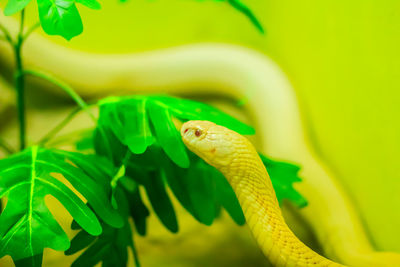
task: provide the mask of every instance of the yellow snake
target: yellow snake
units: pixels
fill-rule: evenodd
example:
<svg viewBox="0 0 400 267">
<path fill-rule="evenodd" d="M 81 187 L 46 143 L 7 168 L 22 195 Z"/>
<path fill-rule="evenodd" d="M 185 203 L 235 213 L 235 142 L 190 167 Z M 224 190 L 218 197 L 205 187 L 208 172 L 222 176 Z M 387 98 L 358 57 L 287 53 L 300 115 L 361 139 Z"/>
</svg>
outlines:
<svg viewBox="0 0 400 267">
<path fill-rule="evenodd" d="M 249 226 L 260 247 L 271 263 L 275 266 L 296 266 L 300 267 L 313 266 L 317 267 L 343 266 L 327 259 L 313 251 L 301 242 L 293 233 L 284 221 L 269 175 L 257 152 L 253 146 L 246 138 L 231 130 L 208 121 L 189 121 L 182 126 L 181 133 L 183 141 L 189 149 L 211 165 L 218 169 L 224 175 L 235 191 Z"/>
<path fill-rule="evenodd" d="M 114 54 L 98 54 L 73 50 L 53 43 L 38 34 L 34 33 L 24 46 L 24 62 L 26 67 L 46 71 L 70 85 L 84 98 L 100 97 L 118 92 L 187 94 L 189 92 L 194 95 L 217 94 L 235 99 L 248 98 L 248 103 L 245 107 L 254 120 L 261 140 L 260 151 L 274 157 L 294 162 L 302 166 L 301 174 L 304 182 L 297 184 L 296 189 L 309 200 L 310 205 L 298 211 L 312 228 L 326 255 L 349 266 L 400 266 L 400 255 L 395 253 L 377 252 L 372 244 L 358 213 L 356 207 L 335 176 L 315 152 L 302 122 L 294 89 L 281 69 L 267 56 L 242 47 L 223 44 L 202 44 L 178 47 L 163 50 L 140 53 Z M 10 73 L 14 66 L 14 59 L 12 51 L 6 43 L 0 41 L 0 75 L 11 79 Z M 62 92 L 55 87 L 40 80 L 29 77 L 27 81 L 30 88 L 47 89 L 53 93 Z M 7 27 L 15 35 L 17 31 L 17 24 L 14 18 L 6 17 L 0 11 L 0 23 Z M 9 106 L 14 99 L 11 95 L 4 100 L 0 99 L 0 115 L 4 106 Z M 11 86 L 0 78 L 0 90 Z M 0 94 L 4 96 L 3 89 Z"/>
</svg>

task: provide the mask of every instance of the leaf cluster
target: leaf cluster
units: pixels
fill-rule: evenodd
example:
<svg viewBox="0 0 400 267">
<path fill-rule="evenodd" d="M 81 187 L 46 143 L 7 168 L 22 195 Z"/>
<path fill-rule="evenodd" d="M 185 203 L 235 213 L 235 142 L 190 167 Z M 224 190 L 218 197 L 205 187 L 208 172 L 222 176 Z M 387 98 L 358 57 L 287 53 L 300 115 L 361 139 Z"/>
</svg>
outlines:
<svg viewBox="0 0 400 267">
<path fill-rule="evenodd" d="M 167 229 L 174 233 L 179 230 L 179 226 L 177 216 L 168 192 L 170 190 L 183 207 L 199 222 L 210 226 L 219 215 L 222 209 L 226 210 L 233 220 L 240 225 L 245 224 L 245 218 L 234 192 L 222 174 L 185 148 L 176 125 L 188 120 L 209 120 L 234 130 L 242 134 L 254 134 L 254 129 L 218 110 L 208 105 L 193 101 L 164 96 L 135 96 L 133 97 L 113 97 L 102 100 L 99 104 L 99 120 L 92 139 L 87 139 L 85 147 L 89 148 L 88 142 L 92 141 L 97 155 L 101 155 L 113 162 L 115 166 L 124 166 L 124 171 L 117 176 L 121 179 L 115 185 L 121 194 L 125 194 L 124 199 L 128 199 L 129 211 L 125 216 L 132 217 L 137 233 L 141 235 L 146 235 L 146 221 L 151 209 L 142 201 L 145 193 L 152 210 Z M 270 174 L 279 202 L 288 199 L 301 208 L 307 204 L 306 200 L 293 188 L 292 183 L 301 181 L 297 174 L 300 168 L 291 164 L 272 160 L 260 155 Z M 118 200 L 114 203 L 119 206 Z"/>
<path fill-rule="evenodd" d="M 100 262 L 105 266 L 125 266 L 129 248 L 133 251 L 138 266 L 138 261 L 130 224 L 132 220 L 136 234 L 143 235 L 147 233 L 146 219 L 152 211 L 167 229 L 174 233 L 178 232 L 179 225 L 169 190 L 187 211 L 202 224 L 211 225 L 224 208 L 239 226 L 245 223 L 244 215 L 233 191 L 226 179 L 217 171 L 185 148 L 177 128 L 183 122 L 189 120 L 209 120 L 243 134 L 254 134 L 253 128 L 206 104 L 167 96 L 131 96 L 107 98 L 99 102 L 99 116 L 96 127 L 91 134 L 79 142 L 79 147 L 95 153 L 71 152 L 34 146 L 0 162 L 0 197 L 7 197 L 7 204 L 0 218 L 0 256 L 11 255 L 16 263 L 33 265 L 41 261 L 41 255 L 45 247 L 63 251 L 68 255 L 85 250 L 72 265 L 77 266 L 93 266 Z M 268 170 L 279 200 L 288 199 L 298 206 L 304 206 L 307 202 L 292 188 L 292 183 L 300 181 L 297 175 L 299 167 L 286 163 L 274 161 L 261 155 L 262 159 Z M 47 195 L 51 195 L 61 202 L 74 219 L 73 229 L 81 229 L 71 243 L 46 206 L 43 198 Z"/>
</svg>

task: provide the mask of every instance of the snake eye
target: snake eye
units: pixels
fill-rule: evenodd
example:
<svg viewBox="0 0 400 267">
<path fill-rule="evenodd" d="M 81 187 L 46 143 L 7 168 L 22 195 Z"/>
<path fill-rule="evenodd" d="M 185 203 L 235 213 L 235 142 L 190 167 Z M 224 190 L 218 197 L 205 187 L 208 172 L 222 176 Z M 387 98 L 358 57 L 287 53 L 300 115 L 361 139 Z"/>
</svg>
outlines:
<svg viewBox="0 0 400 267">
<path fill-rule="evenodd" d="M 196 129 L 195 131 L 195 135 L 196 137 L 200 137 L 202 135 L 202 131 L 200 129 Z"/>
</svg>

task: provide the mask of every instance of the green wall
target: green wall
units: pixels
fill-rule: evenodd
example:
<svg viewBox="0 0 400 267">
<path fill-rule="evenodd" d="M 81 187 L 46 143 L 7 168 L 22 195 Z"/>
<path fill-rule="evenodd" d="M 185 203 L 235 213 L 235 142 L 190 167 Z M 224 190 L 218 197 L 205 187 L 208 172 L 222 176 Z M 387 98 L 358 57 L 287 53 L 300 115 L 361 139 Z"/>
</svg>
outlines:
<svg viewBox="0 0 400 267">
<path fill-rule="evenodd" d="M 379 249 L 400 251 L 400 243 L 396 237 L 400 236 L 400 125 L 400 1 L 396 0 L 346 0 L 308 0 L 304 1 L 286 0 L 242 0 L 251 6 L 266 28 L 267 34 L 262 36 L 250 24 L 246 18 L 222 2 L 215 1 L 175 0 L 160 0 L 156 1 L 132 0 L 122 4 L 115 0 L 102 1 L 103 10 L 99 12 L 80 7 L 84 19 L 85 33 L 68 43 L 58 38 L 53 38 L 58 42 L 83 50 L 102 52 L 135 52 L 196 42 L 210 41 L 234 43 L 247 46 L 262 51 L 275 59 L 289 76 L 299 96 L 304 114 L 308 121 L 318 149 L 329 162 L 337 173 L 356 204 L 376 244 Z"/>
</svg>

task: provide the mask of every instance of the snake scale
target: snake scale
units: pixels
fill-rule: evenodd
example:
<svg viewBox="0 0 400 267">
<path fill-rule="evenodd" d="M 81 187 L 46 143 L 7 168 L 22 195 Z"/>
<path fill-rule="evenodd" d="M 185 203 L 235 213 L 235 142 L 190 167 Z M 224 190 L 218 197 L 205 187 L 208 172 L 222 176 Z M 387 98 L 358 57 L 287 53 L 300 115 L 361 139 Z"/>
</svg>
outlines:
<svg viewBox="0 0 400 267">
<path fill-rule="evenodd" d="M 271 263 L 275 266 L 296 266 L 300 267 L 313 266 L 323 267 L 343 266 L 325 258 L 310 249 L 299 240 L 288 227 L 284 220 L 268 173 L 252 144 L 244 137 L 233 131 L 208 121 L 189 121 L 182 126 L 181 133 L 183 141 L 188 148 L 208 163 L 218 169 L 224 175 L 235 191 L 249 226 L 260 247 Z"/>
</svg>

